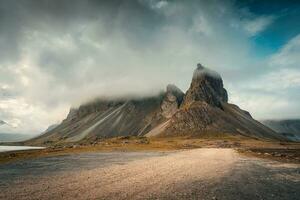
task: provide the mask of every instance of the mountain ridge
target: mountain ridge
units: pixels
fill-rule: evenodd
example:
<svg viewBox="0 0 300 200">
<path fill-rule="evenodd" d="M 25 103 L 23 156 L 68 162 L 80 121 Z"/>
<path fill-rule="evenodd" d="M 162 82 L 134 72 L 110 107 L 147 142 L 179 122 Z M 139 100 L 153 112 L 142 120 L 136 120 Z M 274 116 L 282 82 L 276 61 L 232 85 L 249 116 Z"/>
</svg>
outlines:
<svg viewBox="0 0 300 200">
<path fill-rule="evenodd" d="M 201 134 L 209 132 L 216 133 L 223 133 L 258 138 L 276 140 L 284 140 L 284 137 L 279 136 L 273 131 L 252 118 L 249 112 L 240 109 L 238 106 L 228 103 L 228 95 L 226 90 L 223 85 L 223 81 L 220 74 L 197 63 L 197 67 L 194 72 L 190 86 L 186 93 L 182 92 L 179 88 L 172 84 L 168 85 L 165 91 L 155 96 L 142 98 L 99 99 L 82 105 L 77 108 L 71 108 L 67 118 L 59 125 L 52 130 L 32 140 L 26 141 L 31 144 L 48 144 L 70 142 L 76 142 L 84 140 L 94 140 L 105 137 L 128 136 L 142 136 L 151 137 L 155 136 L 164 137 L 168 137 L 186 135 L 201 136 Z"/>
<path fill-rule="evenodd" d="M 280 120 L 263 120 L 261 121 L 262 123 L 278 133 L 288 138 L 293 141 L 299 142 L 300 140 L 300 119 L 284 119 Z"/>
</svg>

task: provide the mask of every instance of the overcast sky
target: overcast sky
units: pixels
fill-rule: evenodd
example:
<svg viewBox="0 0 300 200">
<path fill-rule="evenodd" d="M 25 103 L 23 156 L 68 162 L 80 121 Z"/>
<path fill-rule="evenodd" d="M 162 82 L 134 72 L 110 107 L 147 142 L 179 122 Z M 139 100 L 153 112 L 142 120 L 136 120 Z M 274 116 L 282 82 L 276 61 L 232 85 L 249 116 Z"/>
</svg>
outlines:
<svg viewBox="0 0 300 200">
<path fill-rule="evenodd" d="M 165 88 L 168 83 L 173 83 L 186 92 L 191 80 L 192 73 L 198 62 L 219 72 L 229 93 L 229 101 L 250 112 L 257 119 L 300 118 L 300 4 L 295 1 L 272 1 L 190 0 L 106 0 L 91 1 L 77 0 L 21 0 L 0 0 L 0 120 L 7 122 L 10 126 L 0 126 L 0 132 L 31 133 L 39 133 L 52 124 L 60 121 L 65 118 L 71 106 L 75 106 L 96 96 L 152 95 Z"/>
</svg>

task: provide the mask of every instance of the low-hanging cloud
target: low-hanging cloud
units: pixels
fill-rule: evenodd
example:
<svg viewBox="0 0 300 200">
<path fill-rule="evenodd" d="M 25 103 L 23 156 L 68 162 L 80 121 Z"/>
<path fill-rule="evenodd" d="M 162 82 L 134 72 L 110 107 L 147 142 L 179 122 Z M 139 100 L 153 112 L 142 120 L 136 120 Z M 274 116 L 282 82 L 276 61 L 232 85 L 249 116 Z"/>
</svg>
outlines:
<svg viewBox="0 0 300 200">
<path fill-rule="evenodd" d="M 270 21 L 249 34 L 249 30 L 244 30 L 247 25 L 256 23 L 260 17 L 247 14 L 235 5 L 233 1 L 173 1 L 145 0 L 123 1 L 119 0 L 97 1 L 92 0 L 84 1 L 75 0 L 51 1 L 42 0 L 38 1 L 33 0 L 17 1 L 1 1 L 0 6 L 1 16 L 0 25 L 5 28 L 0 30 L 0 42 L 2 49 L 0 53 L 0 98 L 0 105 L 1 119 L 19 123 L 14 132 L 39 132 L 46 128 L 48 124 L 55 123 L 64 118 L 70 107 L 97 96 L 152 95 L 160 91 L 169 83 L 173 83 L 186 90 L 190 82 L 194 68 L 198 62 L 217 71 L 223 75 L 226 86 L 254 79 L 257 72 L 262 73 L 270 71 L 259 67 L 260 60 L 253 55 L 249 38 L 263 30 L 275 18 L 262 16 Z M 233 95 L 244 96 L 242 91 L 238 94 L 233 91 Z M 233 96 L 234 103 L 239 103 L 239 99 Z M 252 106 L 250 111 L 255 112 Z"/>
</svg>

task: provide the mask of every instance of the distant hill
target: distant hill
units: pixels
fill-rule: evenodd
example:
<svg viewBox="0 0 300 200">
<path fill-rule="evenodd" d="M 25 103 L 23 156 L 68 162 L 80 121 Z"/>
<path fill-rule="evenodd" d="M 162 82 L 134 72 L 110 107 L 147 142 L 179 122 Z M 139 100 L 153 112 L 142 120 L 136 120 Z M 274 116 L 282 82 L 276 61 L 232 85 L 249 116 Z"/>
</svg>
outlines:
<svg viewBox="0 0 300 200">
<path fill-rule="evenodd" d="M 286 120 L 266 120 L 262 121 L 262 123 L 275 131 L 290 139 L 294 141 L 300 141 L 300 119 L 288 119 Z"/>
<path fill-rule="evenodd" d="M 17 142 L 27 140 L 33 137 L 34 137 L 34 135 L 22 134 L 6 133 L 0 133 L 0 142 Z"/>
<path fill-rule="evenodd" d="M 242 110 L 238 106 L 228 103 L 227 91 L 223 86 L 223 81 L 220 75 L 216 72 L 204 67 L 199 63 L 194 72 L 190 87 L 185 94 L 174 85 L 168 85 L 166 90 L 155 96 L 143 98 L 131 98 L 107 99 L 101 98 L 91 102 L 82 105 L 78 108 L 72 108 L 66 118 L 62 123 L 51 130 L 31 140 L 27 141 L 27 144 L 43 144 L 50 145 L 52 144 L 94 140 L 105 137 L 126 136 L 143 136 L 150 137 L 157 136 L 161 137 L 184 136 L 195 136 L 200 137 L 204 134 L 224 134 L 241 135 L 254 138 L 277 140 L 285 140 L 284 137 L 252 118 L 249 112 Z"/>
<path fill-rule="evenodd" d="M 5 121 L 1 120 L 0 121 L 0 126 L 3 125 L 7 124 Z"/>
<path fill-rule="evenodd" d="M 6 122 L 2 120 L 0 120 L 0 126 L 1 130 L 0 135 L 0 142 L 17 142 L 27 140 L 33 138 L 33 135 L 27 134 L 22 134 L 10 133 L 6 133 L 7 129 L 11 129 L 12 127 L 11 125 Z"/>
</svg>

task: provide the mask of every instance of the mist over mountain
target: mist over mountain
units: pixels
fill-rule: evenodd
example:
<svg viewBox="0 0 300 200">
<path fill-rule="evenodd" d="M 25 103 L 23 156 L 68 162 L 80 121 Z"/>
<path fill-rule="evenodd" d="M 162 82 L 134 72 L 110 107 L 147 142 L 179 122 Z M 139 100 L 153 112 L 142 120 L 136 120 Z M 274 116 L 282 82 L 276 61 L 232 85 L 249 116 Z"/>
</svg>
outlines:
<svg viewBox="0 0 300 200">
<path fill-rule="evenodd" d="M 105 199 L 109 200 L 158 199 L 250 200 L 255 199 L 278 200 L 289 200 L 300 199 L 300 0 L 0 0 L 0 200 L 39 199 L 68 200 Z"/>
<path fill-rule="evenodd" d="M 208 133 L 213 135 L 220 134 L 241 135 L 246 137 L 277 140 L 284 140 L 284 137 L 271 130 L 252 118 L 249 112 L 240 109 L 238 106 L 228 103 L 228 95 L 226 90 L 223 86 L 223 80 L 219 74 L 206 68 L 199 63 L 194 71 L 192 81 L 189 88 L 186 93 L 182 92 L 179 88 L 174 85 L 168 85 L 165 91 L 155 96 L 140 98 L 117 98 L 115 99 L 99 98 L 88 103 L 83 104 L 77 108 L 71 108 L 65 120 L 59 125 L 39 136 L 26 142 L 26 144 L 45 145 L 51 145 L 59 143 L 63 143 L 85 141 L 93 141 L 101 138 L 121 136 L 143 136 L 150 137 L 157 136 L 161 137 L 184 136 L 199 136 Z"/>
<path fill-rule="evenodd" d="M 230 96 L 229 102 L 239 105 L 250 112 L 256 119 L 283 118 L 299 118 L 300 107 L 298 101 L 300 97 L 299 45 L 300 36 L 298 4 L 287 1 L 277 1 L 276 6 L 269 7 L 267 2 L 261 4 L 267 7 L 263 9 L 253 9 L 251 5 L 253 1 L 219 0 L 210 1 L 204 0 L 132 0 L 128 1 L 120 0 L 84 0 L 37 0 L 1 0 L 0 5 L 1 18 L 0 45 L 5 51 L 0 51 L 0 118 L 15 127 L 7 133 L 42 133 L 48 126 L 64 119 L 71 106 L 76 107 L 98 96 L 112 98 L 122 97 L 128 95 L 133 98 L 155 96 L 171 82 L 184 91 L 188 89 L 195 62 L 200 61 L 204 65 L 220 73 Z"/>
</svg>

